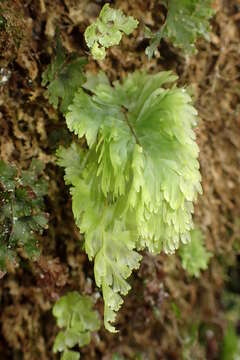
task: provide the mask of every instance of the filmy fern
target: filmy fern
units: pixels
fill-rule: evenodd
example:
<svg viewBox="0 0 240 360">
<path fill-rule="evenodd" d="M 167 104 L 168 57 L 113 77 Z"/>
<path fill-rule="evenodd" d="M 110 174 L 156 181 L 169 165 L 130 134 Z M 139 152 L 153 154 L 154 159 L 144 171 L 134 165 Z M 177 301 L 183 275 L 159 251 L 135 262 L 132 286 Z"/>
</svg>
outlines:
<svg viewBox="0 0 240 360">
<path fill-rule="evenodd" d="M 212 0 L 162 0 L 161 3 L 167 7 L 167 16 L 164 24 L 159 31 L 154 34 L 147 28 L 146 31 L 146 36 L 151 38 L 150 46 L 146 49 L 146 54 L 151 58 L 159 45 L 162 38 L 167 38 L 177 47 L 181 48 L 186 53 L 194 53 L 196 50 L 195 43 L 198 37 L 202 37 L 209 40 L 209 36 L 210 26 L 209 21 L 214 13 L 212 6 Z"/>
<path fill-rule="evenodd" d="M 44 210 L 43 196 L 47 194 L 47 182 L 40 176 L 43 169 L 43 164 L 37 160 L 33 160 L 29 169 L 24 171 L 19 174 L 16 167 L 6 164 L 0 160 L 0 268 L 4 270 L 6 259 L 14 260 L 17 247 L 23 247 L 27 255 L 31 257 L 38 255 L 39 251 L 37 245 L 36 233 L 41 234 L 43 230 L 46 226 L 48 221 L 48 217 Z"/>
<path fill-rule="evenodd" d="M 106 48 L 119 44 L 124 33 L 130 35 L 138 25 L 138 21 L 130 16 L 125 16 L 121 10 L 111 8 L 109 4 L 105 4 L 101 11 L 97 20 L 86 29 L 85 34 L 85 39 L 88 46 L 91 50 L 92 55 L 94 59 L 99 60 L 103 60 L 106 55 Z"/>
<path fill-rule="evenodd" d="M 126 295 L 131 286 L 125 281 L 138 266 L 142 257 L 136 252 L 145 248 L 154 253 L 162 252 L 173 253 L 180 243 L 187 243 L 190 239 L 189 232 L 192 228 L 193 202 L 201 191 L 198 157 L 198 150 L 193 129 L 196 124 L 197 111 L 191 106 L 191 98 L 185 90 L 174 85 L 165 85 L 175 82 L 176 78 L 171 72 L 162 72 L 151 76 L 144 72 L 135 72 L 127 77 L 122 83 L 116 81 L 112 87 L 104 73 L 97 75 L 89 75 L 84 88 L 88 90 L 79 89 L 66 116 L 68 128 L 80 138 L 85 136 L 88 147 L 84 149 L 75 143 L 68 149 L 60 148 L 58 152 L 58 163 L 65 168 L 65 180 L 71 187 L 74 214 L 77 225 L 85 235 L 85 249 L 90 259 L 94 259 L 94 272 L 97 285 L 102 287 L 105 309 L 104 315 L 105 327 L 112 332 L 116 330 L 111 324 L 115 320 L 116 314 L 122 303 L 121 295 Z"/>
<path fill-rule="evenodd" d="M 187 244 L 180 246 L 179 252 L 181 259 L 183 268 L 187 271 L 188 274 L 192 276 L 199 277 L 201 270 L 206 270 L 210 259 L 213 255 L 207 251 L 204 245 L 204 238 L 202 232 L 197 228 L 191 231 L 191 241 Z"/>
<path fill-rule="evenodd" d="M 56 54 L 54 59 L 43 73 L 42 76 L 42 85 L 47 87 L 47 91 L 46 93 L 50 103 L 57 109 L 59 104 L 61 112 L 65 113 L 69 105 L 72 101 L 75 93 L 78 88 L 84 83 L 85 79 L 83 69 L 86 62 L 86 58 L 77 56 L 76 54 L 67 55 L 67 54 L 60 40 L 59 35 L 57 38 Z"/>
<path fill-rule="evenodd" d="M 64 360 L 78 360 L 80 356 L 79 352 L 69 350 L 77 345 L 81 347 L 90 343 L 91 337 L 91 332 L 99 329 L 100 325 L 100 321 L 97 312 L 93 310 L 93 304 L 90 297 L 80 295 L 76 292 L 71 292 L 60 298 L 53 307 L 53 315 L 56 317 L 58 326 L 64 329 L 59 332 L 55 340 L 53 349 L 55 353 L 58 352 L 63 352 L 61 359 Z"/>
</svg>

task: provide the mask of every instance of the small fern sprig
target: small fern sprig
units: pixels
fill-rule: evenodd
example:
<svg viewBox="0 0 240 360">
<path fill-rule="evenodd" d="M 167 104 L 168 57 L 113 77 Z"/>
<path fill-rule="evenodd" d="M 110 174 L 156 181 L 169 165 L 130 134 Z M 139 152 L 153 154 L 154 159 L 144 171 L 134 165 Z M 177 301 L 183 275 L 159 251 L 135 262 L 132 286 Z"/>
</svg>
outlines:
<svg viewBox="0 0 240 360">
<path fill-rule="evenodd" d="M 100 320 L 97 312 L 93 308 L 93 303 L 90 297 L 86 296 L 82 296 L 75 291 L 74 292 L 70 292 L 66 295 L 61 297 L 56 303 L 53 308 L 53 314 L 57 321 L 57 325 L 62 329 L 58 334 L 55 340 L 53 349 L 54 353 L 61 352 L 63 353 L 61 359 L 64 360 L 76 360 L 80 359 L 80 355 L 77 351 L 70 350 L 77 345 L 80 347 L 84 346 L 90 343 L 91 339 L 91 332 L 98 330 L 100 326 Z"/>
<path fill-rule="evenodd" d="M 42 75 L 42 85 L 47 87 L 46 95 L 49 100 L 50 104 L 52 104 L 55 109 L 60 108 L 61 113 L 66 113 L 68 107 L 72 102 L 75 93 L 81 85 L 85 82 L 85 78 L 83 69 L 87 62 L 86 58 L 80 57 L 74 53 L 68 54 L 62 44 L 59 33 L 57 31 L 57 39 L 54 59 L 48 66 Z"/>
<path fill-rule="evenodd" d="M 162 38 L 168 39 L 172 42 L 174 46 L 178 47 L 188 54 L 195 53 L 196 49 L 195 43 L 198 37 L 202 37 L 209 40 L 210 22 L 209 22 L 214 13 L 212 6 L 212 0 L 161 0 L 162 4 L 167 8 L 167 16 L 164 25 L 154 35 L 150 29 L 146 28 L 146 37 L 150 38 L 150 45 L 146 48 L 146 53 L 150 59 L 154 54 L 159 45 Z"/>
<path fill-rule="evenodd" d="M 88 46 L 91 50 L 91 54 L 95 60 L 103 60 L 106 55 L 106 48 L 119 44 L 124 32 L 126 35 L 130 35 L 138 25 L 138 21 L 131 16 L 125 16 L 121 10 L 111 8 L 109 4 L 105 4 L 102 9 L 97 20 L 92 24 L 88 26 L 85 32 L 85 39 Z"/>
<path fill-rule="evenodd" d="M 162 252 L 173 253 L 179 246 L 180 242 L 187 243 L 190 239 L 189 231 L 194 227 L 192 221 L 193 203 L 201 190 L 198 157 L 198 150 L 193 129 L 196 124 L 197 111 L 191 106 L 191 99 L 185 89 L 165 85 L 175 82 L 176 78 L 170 71 L 152 75 L 137 71 L 127 77 L 122 83 L 116 81 L 112 87 L 106 76 L 102 73 L 97 76 L 89 74 L 87 82 L 83 87 L 89 92 L 79 89 L 66 116 L 68 128 L 80 138 L 85 137 L 89 148 L 84 149 L 75 144 L 68 149 L 60 148 L 58 152 L 58 163 L 65 168 L 65 182 L 71 186 L 74 217 L 81 232 L 85 234 L 85 249 L 90 259 L 95 259 L 94 272 L 97 285 L 102 287 L 105 309 L 104 315 L 105 327 L 112 332 L 116 330 L 111 324 L 115 320 L 116 314 L 122 303 L 121 295 L 126 295 L 131 287 L 126 280 L 139 265 L 142 257 L 136 252 L 145 248 L 154 253 Z"/>
<path fill-rule="evenodd" d="M 20 174 L 15 166 L 7 164 L 0 159 L 0 270 L 5 268 L 7 259 L 14 260 L 16 256 L 16 252 L 17 248 L 22 247 L 30 258 L 39 255 L 39 250 L 37 244 L 37 234 L 41 234 L 47 225 L 48 219 L 48 215 L 44 210 L 44 204 L 43 197 L 47 192 L 47 183 L 41 175 L 44 167 L 42 163 L 37 160 L 33 160 L 28 170 L 23 170 Z"/>
</svg>

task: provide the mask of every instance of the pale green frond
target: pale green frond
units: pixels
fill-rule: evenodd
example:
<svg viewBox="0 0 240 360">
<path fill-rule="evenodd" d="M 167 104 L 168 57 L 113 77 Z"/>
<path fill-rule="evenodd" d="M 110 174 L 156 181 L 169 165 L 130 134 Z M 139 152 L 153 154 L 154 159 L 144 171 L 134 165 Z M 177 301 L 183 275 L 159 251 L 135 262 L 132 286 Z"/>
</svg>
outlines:
<svg viewBox="0 0 240 360">
<path fill-rule="evenodd" d="M 105 206 L 104 199 L 97 199 L 91 196 L 91 183 L 79 180 L 79 184 L 72 189 L 73 207 L 73 211 L 76 221 L 79 226 L 81 231 L 85 234 L 85 249 L 90 259 L 95 259 L 94 270 L 96 284 L 103 289 L 103 295 L 105 308 L 104 312 L 105 314 L 104 319 L 105 327 L 109 329 L 114 329 L 109 323 L 113 316 L 115 320 L 115 312 L 119 310 L 122 300 L 120 294 L 126 295 L 130 289 L 130 285 L 126 281 L 133 270 L 138 268 L 140 264 L 141 256 L 134 250 L 136 234 L 131 231 L 127 231 L 121 228 L 125 225 L 120 222 L 114 222 L 115 214 L 115 206 Z"/>
<path fill-rule="evenodd" d="M 101 72 L 98 77 L 89 76 L 85 85 L 88 93 L 83 90 L 78 91 L 66 117 L 69 129 L 79 137 L 86 137 L 89 148 L 85 152 L 77 147 L 59 151 L 59 164 L 65 167 L 67 183 L 72 185 L 73 213 L 81 232 L 85 234 L 85 248 L 89 258 L 95 260 L 94 270 L 97 285 L 102 287 L 105 306 L 105 326 L 112 330 L 110 323 L 114 321 L 116 312 L 122 303 L 121 295 L 125 295 L 129 291 L 130 287 L 126 280 L 134 269 L 139 267 L 140 255 L 134 250 L 148 249 L 156 254 L 163 250 L 167 253 L 173 253 L 181 244 L 190 241 L 190 231 L 193 227 L 192 217 L 194 200 L 201 191 L 198 157 L 198 150 L 193 129 L 196 125 L 197 113 L 191 103 L 191 98 L 185 90 L 170 84 L 177 79 L 170 71 L 153 75 L 137 72 L 128 76 L 122 83 L 116 81 L 112 86 Z"/>
<path fill-rule="evenodd" d="M 68 349 L 77 346 L 82 347 L 90 343 L 91 337 L 90 332 L 98 330 L 100 326 L 99 318 L 97 312 L 93 310 L 93 304 L 91 298 L 86 296 L 82 296 L 76 292 L 71 292 L 60 298 L 55 304 L 53 308 L 53 314 L 56 318 L 58 326 L 64 329 L 58 333 L 55 340 L 53 350 L 55 352 L 63 352 L 62 359 L 71 359 L 75 360 L 80 358 L 80 354 Z"/>
<path fill-rule="evenodd" d="M 130 35 L 138 25 L 138 21 L 131 16 L 125 16 L 121 10 L 111 8 L 109 4 L 105 4 L 100 13 L 98 18 L 95 23 L 91 24 L 85 31 L 85 39 L 88 46 L 91 50 L 92 56 L 97 60 L 103 60 L 106 55 L 106 48 L 119 44 L 124 32 L 126 35 Z"/>
</svg>

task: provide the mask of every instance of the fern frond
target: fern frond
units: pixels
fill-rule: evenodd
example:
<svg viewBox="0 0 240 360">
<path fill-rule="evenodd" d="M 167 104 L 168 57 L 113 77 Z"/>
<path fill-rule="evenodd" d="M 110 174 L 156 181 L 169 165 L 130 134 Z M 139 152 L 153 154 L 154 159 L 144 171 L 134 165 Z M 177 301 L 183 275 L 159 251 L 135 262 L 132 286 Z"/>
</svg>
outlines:
<svg viewBox="0 0 240 360">
<path fill-rule="evenodd" d="M 166 0 L 161 2 L 167 7 L 168 13 L 164 24 L 160 30 L 153 35 L 148 28 L 146 33 L 147 37 L 151 38 L 150 46 L 146 49 L 146 53 L 150 59 L 151 58 L 159 45 L 162 38 L 167 38 L 177 47 L 181 48 L 186 53 L 192 53 L 196 52 L 195 42 L 199 36 L 209 40 L 209 36 L 210 26 L 209 21 L 214 13 L 212 6 L 212 0 L 172 0 L 168 1 Z"/>
<path fill-rule="evenodd" d="M 54 343 L 53 352 L 63 352 L 61 359 L 64 360 L 76 360 L 80 358 L 80 354 L 74 351 L 69 350 L 77 345 L 81 347 L 90 343 L 91 337 L 91 332 L 99 329 L 100 325 L 99 317 L 97 312 L 93 310 L 93 304 L 91 298 L 86 296 L 82 296 L 76 292 L 71 292 L 60 298 L 53 307 L 53 314 L 56 318 L 58 327 L 65 329 L 58 333 Z"/>
<path fill-rule="evenodd" d="M 92 55 L 94 59 L 99 60 L 103 60 L 106 55 L 106 48 L 119 44 L 124 32 L 126 35 L 130 35 L 138 25 L 138 21 L 131 16 L 125 16 L 121 10 L 111 8 L 109 4 L 105 4 L 100 13 L 98 18 L 95 23 L 91 24 L 85 31 L 85 39 L 88 46 L 91 50 Z"/>
<path fill-rule="evenodd" d="M 176 77 L 170 72 L 164 72 L 154 75 L 137 72 L 128 76 L 123 83 L 115 82 L 113 87 L 102 72 L 97 78 L 89 74 L 87 82 L 84 86 L 92 96 L 80 88 L 77 93 L 66 117 L 68 127 L 80 138 L 85 135 L 89 148 L 84 150 L 74 144 L 70 149 L 59 148 L 59 164 L 65 167 L 65 178 L 67 183 L 72 185 L 73 210 L 77 225 L 85 235 L 85 249 L 90 259 L 95 259 L 95 276 L 97 285 L 102 287 L 105 306 L 105 325 L 111 332 L 115 329 L 109 324 L 115 320 L 114 312 L 118 310 L 122 302 L 120 295 L 126 295 L 130 288 L 126 281 L 133 269 L 138 268 L 141 257 L 136 251 L 146 248 L 153 253 L 158 253 L 162 250 L 172 254 L 181 242 L 186 243 L 189 239 L 189 232 L 193 226 L 192 222 L 193 202 L 201 190 L 198 158 L 198 149 L 193 128 L 196 124 L 196 111 L 191 104 L 191 98 L 184 89 L 165 85 L 175 81 Z"/>
<path fill-rule="evenodd" d="M 118 293 L 125 295 L 129 292 L 130 287 L 126 280 L 130 275 L 133 269 L 138 268 L 141 257 L 138 253 L 133 250 L 135 246 L 134 242 L 135 238 L 133 233 L 122 228 L 121 222 L 114 222 L 114 216 L 115 206 L 110 205 L 106 206 L 104 198 L 99 193 L 99 199 L 91 193 L 94 187 L 89 181 L 88 174 L 78 177 L 74 170 L 78 171 L 81 168 L 80 161 L 84 162 L 84 151 L 74 143 L 69 150 L 62 148 L 58 149 L 59 165 L 64 166 L 66 171 L 65 180 L 68 184 L 71 178 L 74 186 L 71 191 L 73 202 L 73 211 L 76 223 L 85 235 L 85 249 L 91 261 L 95 257 L 94 273 L 97 285 L 102 288 L 105 306 L 104 315 L 104 319 L 105 327 L 110 331 L 114 331 L 114 328 L 109 324 L 115 320 L 115 312 L 118 311 L 123 301 Z"/>
<path fill-rule="evenodd" d="M 41 175 L 43 168 L 43 164 L 37 160 L 33 160 L 28 170 L 23 171 L 19 175 L 16 167 L 7 164 L 0 160 L 0 268 L 4 270 L 7 259 L 14 260 L 17 247 L 23 247 L 26 253 L 30 258 L 38 255 L 39 253 L 36 234 L 41 234 L 47 225 L 48 217 L 44 210 L 43 196 L 47 194 L 47 184 Z"/>
<path fill-rule="evenodd" d="M 56 53 L 54 58 L 42 75 L 42 85 L 47 87 L 46 93 L 50 103 L 51 103 L 56 110 L 60 104 L 61 112 L 65 113 L 69 105 L 72 101 L 75 93 L 78 88 L 84 83 L 85 79 L 83 69 L 87 62 L 86 58 L 77 56 L 76 54 L 67 55 L 67 54 L 61 42 L 59 36 L 57 39 Z"/>
</svg>

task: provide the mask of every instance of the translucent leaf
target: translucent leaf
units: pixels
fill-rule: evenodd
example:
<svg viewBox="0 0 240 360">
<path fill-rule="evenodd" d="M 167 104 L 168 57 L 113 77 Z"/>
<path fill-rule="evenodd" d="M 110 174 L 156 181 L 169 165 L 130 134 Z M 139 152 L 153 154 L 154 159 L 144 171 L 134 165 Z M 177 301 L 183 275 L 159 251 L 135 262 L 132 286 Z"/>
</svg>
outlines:
<svg viewBox="0 0 240 360">
<path fill-rule="evenodd" d="M 192 53 L 196 52 L 195 42 L 199 36 L 209 40 L 209 36 L 210 26 L 209 21 L 214 13 L 212 6 L 212 0 L 172 0 L 170 1 L 164 1 L 163 4 L 167 7 L 168 11 L 166 19 L 164 24 L 160 30 L 153 35 L 147 28 L 145 32 L 147 37 L 151 39 L 150 46 L 146 49 L 146 53 L 150 59 L 151 58 L 159 45 L 162 38 L 167 38 L 177 47 L 181 48 L 186 53 Z"/>
<path fill-rule="evenodd" d="M 57 109 L 60 103 L 60 111 L 64 113 L 67 111 L 69 104 L 71 104 L 74 94 L 79 87 L 84 83 L 85 79 L 83 71 L 84 65 L 87 63 L 86 58 L 80 57 L 74 54 L 68 56 L 60 41 L 59 36 L 57 40 L 56 55 L 52 62 L 47 68 L 42 75 L 42 85 L 47 87 L 47 95 L 50 103 Z"/>
<path fill-rule="evenodd" d="M 78 340 L 81 339 L 82 335 L 82 334 L 74 329 L 67 329 L 64 334 L 65 342 L 65 346 L 71 348 L 78 344 Z M 88 343 L 85 342 L 84 345 Z"/>
<path fill-rule="evenodd" d="M 80 354 L 75 351 L 67 350 L 65 350 L 61 358 L 61 360 L 79 360 L 80 358 Z"/>
<path fill-rule="evenodd" d="M 54 342 L 54 346 L 53 349 L 54 353 L 58 352 L 62 352 L 65 348 L 65 335 L 63 331 L 60 331 L 57 335 Z"/>
<path fill-rule="evenodd" d="M 6 258 L 12 261 L 15 257 L 15 252 L 18 247 L 24 248 L 26 255 L 30 258 L 37 257 L 39 253 L 36 234 L 41 234 L 47 225 L 48 217 L 44 210 L 44 204 L 43 197 L 47 192 L 47 182 L 42 178 L 41 173 L 44 167 L 42 163 L 34 159 L 28 170 L 21 171 L 21 175 L 17 176 L 16 168 L 2 162 L 0 162 L 0 179 L 3 189 L 0 199 L 0 230 L 1 234 L 0 238 L 2 245 L 0 248 L 0 265 L 2 270 L 5 266 Z"/>
<path fill-rule="evenodd" d="M 66 184 L 77 184 L 82 171 L 82 166 L 84 163 L 84 159 L 85 155 L 83 150 L 78 146 L 74 143 L 73 143 L 70 148 L 66 149 L 64 147 L 60 147 L 57 151 L 58 163 L 59 166 L 61 166 L 65 167 L 66 171 L 65 172 L 65 177 L 64 177 Z"/>
<path fill-rule="evenodd" d="M 95 23 L 91 24 L 85 31 L 85 39 L 88 46 L 91 50 L 92 55 L 94 59 L 99 60 L 103 60 L 106 55 L 105 49 L 120 43 L 123 33 L 130 35 L 138 25 L 138 21 L 130 16 L 125 16 L 121 10 L 116 10 L 111 8 L 109 4 L 105 4 L 100 13 L 98 18 Z"/>
<path fill-rule="evenodd" d="M 58 153 L 60 165 L 65 167 L 66 183 L 72 185 L 73 214 L 81 232 L 85 234 L 85 249 L 90 259 L 95 261 L 94 270 L 97 285 L 102 288 L 105 307 L 104 314 L 105 326 L 111 331 L 116 331 L 110 323 L 114 322 L 117 313 L 122 303 L 121 295 L 126 295 L 130 288 L 126 280 L 139 265 L 141 257 L 136 251 L 146 248 L 155 254 L 163 250 L 167 253 L 173 253 L 181 244 L 189 241 L 192 227 L 193 202 L 201 191 L 198 157 L 198 150 L 193 129 L 196 125 L 197 113 L 191 103 L 191 98 L 185 90 L 170 84 L 177 79 L 170 71 L 152 75 L 140 72 L 135 72 L 127 77 L 122 83 L 116 81 L 112 86 L 104 74 L 100 72 L 98 77 L 89 74 L 85 87 L 88 93 L 81 89 L 77 92 L 66 116 L 67 126 L 80 138 L 86 136 L 88 149 L 84 151 L 75 145 L 65 150 L 61 148 Z"/>
<path fill-rule="evenodd" d="M 65 350 L 61 358 L 61 360 L 79 360 L 80 358 L 80 354 L 74 351 L 66 350 Z"/>
<path fill-rule="evenodd" d="M 199 277 L 201 270 L 206 270 L 210 259 L 213 255 L 207 251 L 204 245 L 204 239 L 202 233 L 199 229 L 195 229 L 191 231 L 191 241 L 187 244 L 180 246 L 179 252 L 181 259 L 183 268 L 187 271 L 188 274 L 192 276 Z"/>
<path fill-rule="evenodd" d="M 90 331 L 95 331 L 99 329 L 100 325 L 99 318 L 97 312 L 93 310 L 93 304 L 91 298 L 86 296 L 82 296 L 76 292 L 71 292 L 66 295 L 60 298 L 56 303 L 53 308 L 53 315 L 56 317 L 58 326 L 61 328 L 65 328 L 65 331 L 60 331 L 55 339 L 54 348 L 53 347 L 54 352 L 60 352 L 64 351 L 63 357 L 64 357 L 69 348 L 73 348 L 77 345 L 81 347 L 89 343 L 91 339 L 90 336 Z M 69 356 L 72 354 L 69 352 Z"/>
</svg>

